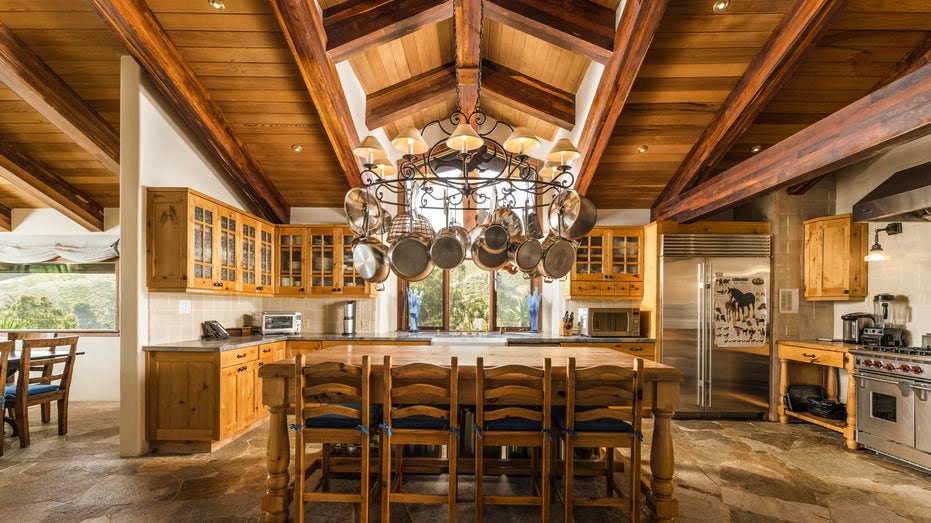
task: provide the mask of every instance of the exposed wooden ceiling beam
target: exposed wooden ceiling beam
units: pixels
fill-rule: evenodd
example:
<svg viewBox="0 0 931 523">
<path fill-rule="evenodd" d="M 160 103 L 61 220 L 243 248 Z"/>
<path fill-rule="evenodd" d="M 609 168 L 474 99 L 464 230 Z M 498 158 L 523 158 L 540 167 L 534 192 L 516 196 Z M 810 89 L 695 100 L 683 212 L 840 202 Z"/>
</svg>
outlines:
<svg viewBox="0 0 931 523">
<path fill-rule="evenodd" d="M 509 26 L 540 39 L 603 64 L 607 63 L 611 56 L 615 37 L 615 11 L 586 0 L 490 0 L 485 3 L 485 12 L 488 18 Z"/>
<path fill-rule="evenodd" d="M 0 203 L 0 232 L 12 232 L 12 209 L 4 204 Z"/>
<path fill-rule="evenodd" d="M 730 150 L 770 101 L 790 78 L 808 51 L 816 45 L 836 15 L 842 10 L 846 0 L 797 0 L 789 8 L 758 55 L 749 66 L 718 111 L 678 168 L 675 174 L 657 199 L 657 204 L 680 193 L 696 183 L 707 169 L 714 167 Z"/>
<path fill-rule="evenodd" d="M 627 1 L 614 39 L 613 53 L 605 66 L 579 140 L 578 148 L 582 156 L 582 163 L 576 183 L 576 189 L 583 194 L 588 190 L 609 139 L 664 13 L 668 0 L 652 0 L 645 2 Z"/>
<path fill-rule="evenodd" d="M 324 10 L 322 22 L 326 36 L 326 53 L 334 63 L 342 61 L 367 48 L 383 44 L 415 31 L 423 26 L 437 23 L 452 16 L 452 0 L 382 0 L 375 2 L 368 0 L 352 0 Z"/>
<path fill-rule="evenodd" d="M 572 130 L 576 121 L 575 104 L 575 95 L 544 83 L 513 70 L 486 60 L 482 60 L 482 93 L 488 98 L 501 100 L 520 111 L 567 130 Z"/>
<path fill-rule="evenodd" d="M 570 131 L 575 123 L 575 99 L 574 95 L 487 60 L 482 60 L 482 91 L 487 98 L 506 101 L 506 103 L 542 120 Z M 451 64 L 432 70 L 369 95 L 366 101 L 366 126 L 372 130 L 435 105 L 455 95 L 455 66 Z"/>
<path fill-rule="evenodd" d="M 30 49 L 5 25 L 0 22 L 0 83 L 4 84 L 78 145 L 115 175 L 119 176 L 119 134 L 36 54 Z"/>
<path fill-rule="evenodd" d="M 931 64 L 927 64 L 883 88 L 868 95 L 710 180 L 701 184 L 653 209 L 652 220 L 694 221 L 780 188 L 831 172 L 881 153 L 891 147 L 931 133 Z"/>
<path fill-rule="evenodd" d="M 458 71 L 458 106 L 465 115 L 471 115 L 479 103 L 479 76 L 481 41 L 480 34 L 482 19 L 482 13 L 481 0 L 454 0 L 454 10 L 456 49 L 456 54 L 455 58 Z"/>
<path fill-rule="evenodd" d="M 443 67 L 436 68 L 371 94 L 366 99 L 366 126 L 370 129 L 375 129 L 433 106 L 443 101 L 455 96 L 455 66 L 451 64 Z"/>
<path fill-rule="evenodd" d="M 352 150 L 360 141 L 334 62 L 327 56 L 322 39 L 325 35 L 321 19 L 314 2 L 287 0 L 272 0 L 272 4 L 284 33 L 325 130 L 334 148 L 337 158 L 350 186 L 355 187 L 361 183 L 358 177 L 361 167 L 360 160 Z"/>
<path fill-rule="evenodd" d="M 12 144 L 0 139 L 0 175 L 14 185 L 89 230 L 97 232 L 103 231 L 104 225 L 103 221 L 104 215 L 102 206 L 49 170 L 47 166 L 22 153 Z"/>
<path fill-rule="evenodd" d="M 896 63 L 890 71 L 879 81 L 874 85 L 870 92 L 877 90 L 885 86 L 903 76 L 912 72 L 922 66 L 931 62 L 931 36 L 928 36 L 921 42 L 901 61 Z M 788 194 L 797 195 L 804 194 L 820 181 L 822 176 L 788 187 L 787 190 Z"/>
<path fill-rule="evenodd" d="M 91 6 L 111 29 L 125 47 L 148 74 L 165 98 L 217 160 L 229 178 L 262 215 L 275 223 L 288 223 L 290 219 L 290 208 L 275 186 L 270 182 L 238 138 L 207 91 L 158 22 L 151 10 L 142 2 L 131 0 L 90 0 Z"/>
</svg>

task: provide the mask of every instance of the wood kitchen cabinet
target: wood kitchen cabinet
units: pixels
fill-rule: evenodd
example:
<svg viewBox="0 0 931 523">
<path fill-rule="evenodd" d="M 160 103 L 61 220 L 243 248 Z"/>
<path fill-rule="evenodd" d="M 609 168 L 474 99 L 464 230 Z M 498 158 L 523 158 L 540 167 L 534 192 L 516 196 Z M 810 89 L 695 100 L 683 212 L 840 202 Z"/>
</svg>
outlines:
<svg viewBox="0 0 931 523">
<path fill-rule="evenodd" d="M 238 290 L 248 294 L 269 295 L 274 294 L 274 268 L 273 264 L 274 256 L 274 226 L 270 223 L 242 213 L 239 217 L 240 225 L 240 240 L 241 244 L 240 257 L 240 274 Z"/>
<path fill-rule="evenodd" d="M 282 295 L 340 296 L 353 297 L 374 297 L 374 288 L 354 271 L 352 255 L 352 245 L 353 235 L 347 227 L 328 225 L 278 227 L 276 237 L 278 260 L 276 271 L 276 293 Z"/>
<path fill-rule="evenodd" d="M 304 276 L 307 248 L 307 228 L 302 226 L 280 226 L 276 228 L 275 237 L 277 260 L 275 267 L 275 293 L 279 295 L 298 295 L 306 293 L 307 283 Z"/>
<path fill-rule="evenodd" d="M 868 229 L 865 223 L 852 222 L 850 214 L 817 218 L 805 221 L 804 298 L 811 301 L 826 301 L 861 300 L 866 297 L 868 285 L 867 276 L 867 263 L 863 258 L 867 254 L 868 240 Z"/>
<path fill-rule="evenodd" d="M 260 366 L 286 358 L 286 342 L 281 341 L 216 352 L 154 351 L 146 352 L 146 434 L 151 446 L 162 452 L 210 452 L 252 428 L 266 418 L 267 412 L 261 402 L 261 379 L 257 376 Z"/>
<path fill-rule="evenodd" d="M 592 347 L 607 348 L 645 359 L 655 360 L 655 342 L 621 342 L 609 343 L 587 342 L 563 342 L 559 346 L 568 347 Z"/>
<path fill-rule="evenodd" d="M 592 232 L 580 239 L 580 244 L 576 252 L 576 260 L 565 286 L 566 297 L 570 299 L 587 298 L 609 299 L 614 298 L 639 298 L 643 296 L 643 229 L 639 227 L 595 227 Z"/>
</svg>

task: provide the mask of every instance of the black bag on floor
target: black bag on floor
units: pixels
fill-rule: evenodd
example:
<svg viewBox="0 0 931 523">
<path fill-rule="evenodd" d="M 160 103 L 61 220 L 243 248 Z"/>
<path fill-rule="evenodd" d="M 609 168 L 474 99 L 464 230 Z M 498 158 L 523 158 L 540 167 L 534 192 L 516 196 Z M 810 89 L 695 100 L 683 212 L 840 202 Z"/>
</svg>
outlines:
<svg viewBox="0 0 931 523">
<path fill-rule="evenodd" d="M 804 412 L 809 410 L 809 401 L 813 399 L 820 400 L 825 399 L 825 393 L 823 388 L 818 385 L 790 385 L 787 389 L 785 395 L 785 403 L 788 410 L 795 412 Z"/>
<path fill-rule="evenodd" d="M 845 404 L 839 402 L 823 399 L 809 399 L 808 410 L 811 414 L 825 418 L 837 420 L 846 419 L 847 416 Z"/>
</svg>

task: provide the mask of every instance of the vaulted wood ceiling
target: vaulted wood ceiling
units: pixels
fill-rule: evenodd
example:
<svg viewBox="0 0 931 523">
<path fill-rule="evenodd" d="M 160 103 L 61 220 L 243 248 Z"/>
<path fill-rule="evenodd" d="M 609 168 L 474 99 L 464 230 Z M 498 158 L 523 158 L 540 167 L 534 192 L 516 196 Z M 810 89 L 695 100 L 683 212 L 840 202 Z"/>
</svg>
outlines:
<svg viewBox="0 0 931 523">
<path fill-rule="evenodd" d="M 931 0 L 733 0 L 723 13 L 712 12 L 712 0 L 304 0 L 225 0 L 226 10 L 217 12 L 206 0 L 3 0 L 0 4 L 0 230 L 9 230 L 11 209 L 53 207 L 93 231 L 102 229 L 103 208 L 119 206 L 119 56 L 132 55 L 210 155 L 259 213 L 276 222 L 288 222 L 290 207 L 341 206 L 345 191 L 355 182 L 360 163 L 351 150 L 367 130 L 382 129 L 387 137 L 478 104 L 491 117 L 531 129 L 547 141 L 571 135 L 584 156 L 574 163 L 578 187 L 600 208 L 652 208 L 654 218 L 695 220 L 769 191 L 791 186 L 801 192 L 817 177 L 931 131 Z"/>
</svg>

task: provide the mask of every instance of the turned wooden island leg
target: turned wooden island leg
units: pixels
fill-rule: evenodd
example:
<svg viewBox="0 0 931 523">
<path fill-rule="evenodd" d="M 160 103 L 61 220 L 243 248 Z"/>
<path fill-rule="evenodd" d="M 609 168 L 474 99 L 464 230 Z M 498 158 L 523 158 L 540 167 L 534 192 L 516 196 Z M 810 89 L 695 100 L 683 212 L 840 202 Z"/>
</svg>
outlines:
<svg viewBox="0 0 931 523">
<path fill-rule="evenodd" d="M 266 458 L 267 474 L 265 494 L 262 499 L 262 510 L 266 512 L 266 522 L 284 522 L 288 520 L 292 496 L 289 471 L 290 457 L 290 442 L 287 424 L 287 417 L 290 406 L 285 393 L 287 379 L 276 377 L 265 377 L 263 385 L 263 399 L 270 413 Z M 281 383 L 269 383 L 275 381 Z"/>
<path fill-rule="evenodd" d="M 780 369 L 779 392 L 779 397 L 778 418 L 780 423 L 788 423 L 788 417 L 786 413 L 787 406 L 785 401 L 786 391 L 788 387 L 788 363 L 786 359 L 780 358 Z"/>
<path fill-rule="evenodd" d="M 847 412 L 846 426 L 844 432 L 847 449 L 854 450 L 858 449 L 860 444 L 856 441 L 857 395 L 857 382 L 855 378 L 854 357 L 848 353 L 845 356 L 844 365 L 848 375 L 846 404 Z"/>
<path fill-rule="evenodd" d="M 679 509 L 678 501 L 675 499 L 673 478 L 675 461 L 671 422 L 674 406 L 677 401 L 679 382 L 657 384 L 657 405 L 652 410 L 654 425 L 650 452 L 651 488 L 647 496 L 647 505 L 656 517 L 656 521 L 672 521 L 678 515 Z M 662 402 L 664 398 L 672 399 L 672 405 Z M 676 390 L 663 390 L 671 387 Z"/>
</svg>

